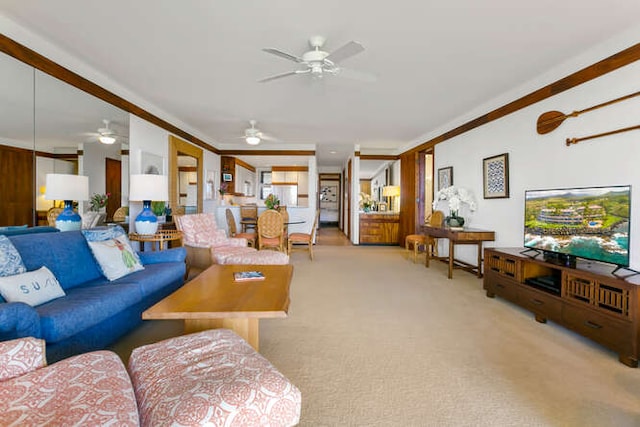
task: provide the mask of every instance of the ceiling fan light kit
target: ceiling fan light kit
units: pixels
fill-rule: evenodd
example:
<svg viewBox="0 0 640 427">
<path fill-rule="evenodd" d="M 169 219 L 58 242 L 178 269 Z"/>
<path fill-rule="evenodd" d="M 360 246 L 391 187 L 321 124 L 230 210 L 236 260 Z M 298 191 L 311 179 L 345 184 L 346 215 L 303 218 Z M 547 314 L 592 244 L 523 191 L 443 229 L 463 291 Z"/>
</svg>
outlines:
<svg viewBox="0 0 640 427">
<path fill-rule="evenodd" d="M 116 140 L 116 138 L 112 136 L 104 135 L 102 135 L 98 138 L 101 143 L 109 145 L 114 144 Z"/>
<path fill-rule="evenodd" d="M 259 137 L 255 136 L 247 136 L 245 140 L 246 140 L 247 144 L 252 145 L 258 145 L 260 142 L 261 141 Z"/>
</svg>

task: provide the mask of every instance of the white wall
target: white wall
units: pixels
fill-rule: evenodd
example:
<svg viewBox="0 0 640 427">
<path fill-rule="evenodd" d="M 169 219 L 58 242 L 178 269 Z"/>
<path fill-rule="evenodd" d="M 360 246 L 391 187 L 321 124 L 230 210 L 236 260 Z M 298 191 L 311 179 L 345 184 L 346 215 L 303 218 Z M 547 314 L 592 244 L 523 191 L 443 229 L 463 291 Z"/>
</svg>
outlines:
<svg viewBox="0 0 640 427">
<path fill-rule="evenodd" d="M 206 194 L 204 195 L 205 199 L 203 203 L 203 212 L 210 213 L 216 212 L 214 211 L 219 202 L 219 195 L 218 191 L 220 184 L 221 165 L 220 156 L 205 149 L 203 158 L 204 168 L 204 180 L 207 181 L 207 174 L 212 175 L 214 184 L 213 185 L 213 192 L 211 200 L 206 198 Z M 206 193 L 204 190 L 202 194 Z"/>
<path fill-rule="evenodd" d="M 470 227 L 496 230 L 496 242 L 488 245 L 497 247 L 522 246 L 524 222 L 524 192 L 528 189 L 537 189 L 618 185 L 632 185 L 631 268 L 640 268 L 640 251 L 634 249 L 633 244 L 640 241 L 640 168 L 637 164 L 640 157 L 640 130 L 633 131 L 583 142 L 570 147 L 565 146 L 566 138 L 587 136 L 639 124 L 640 98 L 636 98 L 568 119 L 557 129 L 545 135 L 536 133 L 536 121 L 540 114 L 553 110 L 569 113 L 638 91 L 640 87 L 640 63 L 637 62 L 569 90 L 440 144 L 435 147 L 435 168 L 454 166 L 454 185 L 470 189 L 476 197 L 479 206 L 475 213 L 462 212 Z M 483 199 L 482 159 L 507 152 L 509 157 L 510 199 Z M 475 249 L 460 247 L 456 249 L 457 257 L 470 262 L 475 260 Z M 445 201 L 438 208 L 447 212 Z"/>
</svg>

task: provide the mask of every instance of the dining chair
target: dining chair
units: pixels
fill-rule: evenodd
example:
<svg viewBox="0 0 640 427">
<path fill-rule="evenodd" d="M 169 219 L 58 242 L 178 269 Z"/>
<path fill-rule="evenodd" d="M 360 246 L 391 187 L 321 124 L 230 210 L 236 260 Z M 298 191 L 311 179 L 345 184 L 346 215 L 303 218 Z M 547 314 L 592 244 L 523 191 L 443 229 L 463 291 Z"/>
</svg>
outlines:
<svg viewBox="0 0 640 427">
<path fill-rule="evenodd" d="M 242 238 L 247 238 L 248 246 L 255 247 L 255 243 L 257 235 L 256 231 L 238 233 L 235 220 L 233 213 L 228 207 L 225 211 L 226 219 L 229 231 L 229 237 Z"/>
<path fill-rule="evenodd" d="M 256 229 L 257 225 L 258 214 L 258 210 L 257 205 L 253 204 L 240 205 L 240 223 L 243 234 L 249 228 Z"/>
<path fill-rule="evenodd" d="M 128 213 L 128 207 L 126 206 L 122 206 L 117 209 L 116 210 L 113 215 L 113 222 L 124 222 Z"/>
<path fill-rule="evenodd" d="M 56 220 L 57 218 L 63 210 L 63 208 L 58 207 L 54 207 L 49 209 L 47 213 L 47 217 L 48 225 L 52 227 L 56 227 Z"/>
<path fill-rule="evenodd" d="M 310 233 L 292 233 L 288 235 L 288 242 L 287 246 L 289 256 L 291 253 L 293 244 L 307 244 L 309 252 L 310 259 L 313 260 L 313 244 L 317 228 L 320 211 L 316 209 L 316 212 L 313 224 Z"/>
<path fill-rule="evenodd" d="M 284 253 L 286 250 L 284 243 L 284 223 L 282 215 L 275 210 L 269 209 L 260 214 L 257 221 L 258 235 L 258 249 L 261 250 L 264 248 L 274 248 Z"/>
</svg>

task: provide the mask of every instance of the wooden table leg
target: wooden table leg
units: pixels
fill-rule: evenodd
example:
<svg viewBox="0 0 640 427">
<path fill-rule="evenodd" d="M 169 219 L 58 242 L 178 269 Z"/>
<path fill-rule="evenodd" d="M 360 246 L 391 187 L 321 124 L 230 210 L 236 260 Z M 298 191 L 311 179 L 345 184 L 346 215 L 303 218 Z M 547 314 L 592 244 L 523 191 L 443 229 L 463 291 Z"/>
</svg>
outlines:
<svg viewBox="0 0 640 427">
<path fill-rule="evenodd" d="M 222 319 L 184 319 L 184 330 L 185 334 L 211 329 L 223 328 L 230 329 L 247 341 L 256 351 L 259 351 L 259 318 L 226 318 Z"/>
<path fill-rule="evenodd" d="M 477 275 L 478 279 L 483 277 L 482 270 L 482 241 L 479 241 L 477 245 L 478 245 L 478 249 L 477 270 Z"/>
<path fill-rule="evenodd" d="M 450 239 L 449 241 L 449 252 L 448 275 L 448 279 L 452 279 L 453 270 L 454 264 L 454 250 L 455 244 Z"/>
<path fill-rule="evenodd" d="M 426 247 L 426 251 L 425 266 L 427 268 L 429 268 L 429 266 L 431 254 L 430 252 L 431 252 L 429 244 L 427 242 Z M 428 242 L 429 237 L 427 235 L 427 240 Z"/>
</svg>

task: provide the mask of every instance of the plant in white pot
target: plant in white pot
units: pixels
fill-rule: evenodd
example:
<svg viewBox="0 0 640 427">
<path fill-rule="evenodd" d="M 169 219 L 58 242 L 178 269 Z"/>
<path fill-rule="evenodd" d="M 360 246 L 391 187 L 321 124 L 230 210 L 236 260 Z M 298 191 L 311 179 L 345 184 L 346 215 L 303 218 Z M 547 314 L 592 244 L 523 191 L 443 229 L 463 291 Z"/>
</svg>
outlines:
<svg viewBox="0 0 640 427">
<path fill-rule="evenodd" d="M 436 209 L 440 201 L 448 201 L 449 214 L 445 219 L 445 224 L 452 228 L 462 228 L 465 221 L 463 217 L 459 216 L 459 212 L 463 204 L 466 204 L 471 212 L 475 211 L 476 207 L 476 202 L 471 192 L 466 189 L 453 186 L 449 186 L 438 191 L 436 194 L 432 205 L 434 210 Z"/>
</svg>

